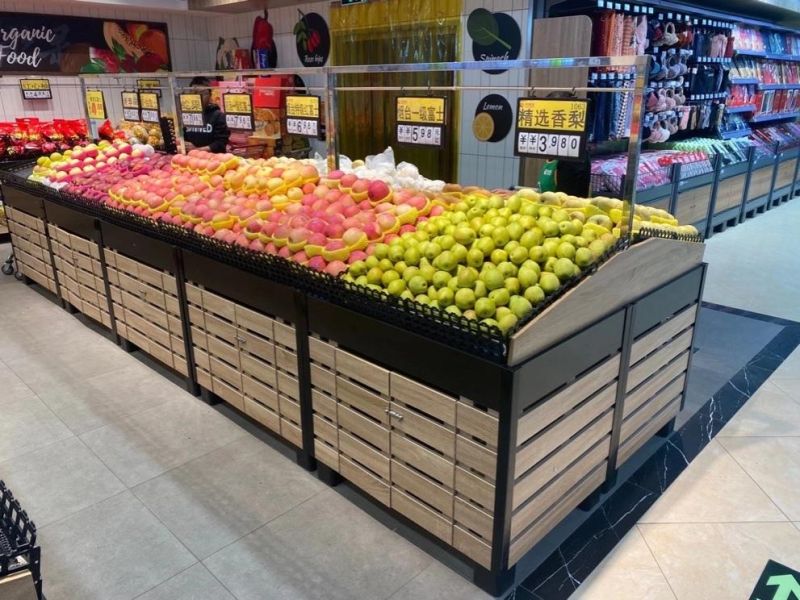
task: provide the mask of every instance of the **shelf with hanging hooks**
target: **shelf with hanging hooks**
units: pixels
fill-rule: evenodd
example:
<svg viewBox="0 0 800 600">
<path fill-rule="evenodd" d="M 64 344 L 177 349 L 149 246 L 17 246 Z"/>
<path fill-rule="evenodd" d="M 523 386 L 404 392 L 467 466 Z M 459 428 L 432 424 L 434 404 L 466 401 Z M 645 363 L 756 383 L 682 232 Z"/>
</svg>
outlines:
<svg viewBox="0 0 800 600">
<path fill-rule="evenodd" d="M 772 113 L 756 115 L 750 119 L 750 123 L 762 123 L 783 120 L 795 119 L 800 116 L 800 111 L 793 111 L 795 112 L 777 113 Z"/>
<path fill-rule="evenodd" d="M 758 109 L 755 104 L 745 104 L 743 105 L 733 106 L 727 105 L 725 109 L 727 113 L 750 113 L 754 112 Z"/>
<path fill-rule="evenodd" d="M 747 77 L 743 78 L 730 78 L 728 82 L 732 85 L 751 85 L 760 84 L 760 79 L 753 77 Z"/>
<path fill-rule="evenodd" d="M 800 89 L 800 83 L 758 83 L 758 90 L 787 90 Z"/>
</svg>

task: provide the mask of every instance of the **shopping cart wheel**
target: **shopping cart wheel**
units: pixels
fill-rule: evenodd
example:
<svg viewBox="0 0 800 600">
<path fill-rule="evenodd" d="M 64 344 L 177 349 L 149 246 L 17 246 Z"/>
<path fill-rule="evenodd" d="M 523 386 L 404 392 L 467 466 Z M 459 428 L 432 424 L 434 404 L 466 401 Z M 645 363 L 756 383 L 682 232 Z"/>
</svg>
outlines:
<svg viewBox="0 0 800 600">
<path fill-rule="evenodd" d="M 10 257 L 2 266 L 0 269 L 4 275 L 12 275 L 15 269 L 14 268 L 13 261 Z"/>
</svg>

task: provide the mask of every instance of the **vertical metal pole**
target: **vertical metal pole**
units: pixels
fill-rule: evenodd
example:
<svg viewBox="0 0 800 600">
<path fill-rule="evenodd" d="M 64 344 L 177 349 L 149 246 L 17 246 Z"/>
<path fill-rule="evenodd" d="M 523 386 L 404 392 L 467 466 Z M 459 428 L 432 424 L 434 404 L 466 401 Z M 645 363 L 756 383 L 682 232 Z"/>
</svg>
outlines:
<svg viewBox="0 0 800 600">
<path fill-rule="evenodd" d="M 176 79 L 174 75 L 170 75 L 168 78 L 170 93 L 174 103 L 176 119 L 175 124 L 175 132 L 177 148 L 178 152 L 182 154 L 186 153 L 180 104 L 180 99 L 178 89 L 176 83 Z"/>
<path fill-rule="evenodd" d="M 329 172 L 339 168 L 339 152 L 337 114 L 336 79 L 336 73 L 328 72 L 326 76 L 326 87 L 325 91 L 326 97 L 326 134 L 327 162 Z"/>
<path fill-rule="evenodd" d="M 767 193 L 767 201 L 765 211 L 770 210 L 773 206 L 774 188 L 776 183 L 780 162 L 780 154 L 779 150 L 780 146 L 780 142 L 775 142 L 774 147 L 774 156 L 772 176 L 771 177 L 769 190 Z"/>
<path fill-rule="evenodd" d="M 748 164 L 743 193 L 743 197 L 740 209 L 739 223 L 743 223 L 746 218 L 747 208 L 747 203 L 749 199 L 749 192 L 755 161 L 755 146 L 749 146 L 747 154 L 747 160 Z"/>
<path fill-rule="evenodd" d="M 87 127 L 90 137 L 96 138 L 97 136 L 94 130 L 94 125 L 90 119 L 88 106 L 86 100 L 86 96 L 87 88 L 86 81 L 84 77 L 79 77 L 81 92 L 81 101 L 83 105 L 84 109 L 84 114 L 86 121 Z"/>
<path fill-rule="evenodd" d="M 677 218 L 677 208 L 682 165 L 681 163 L 673 163 L 671 176 L 672 186 L 668 208 L 668 212 Z"/>
<path fill-rule="evenodd" d="M 628 221 L 623 235 L 630 237 L 633 227 L 633 222 L 638 175 L 638 168 L 641 151 L 641 133 L 643 128 L 644 110 L 644 93 L 648 81 L 650 56 L 639 56 L 634 66 L 635 72 L 634 88 L 627 93 L 633 93 L 633 103 L 631 132 L 628 147 L 628 159 L 623 191 L 623 202 L 628 204 L 623 207 L 623 215 L 628 209 Z"/>
<path fill-rule="evenodd" d="M 710 195 L 709 204 L 707 215 L 705 231 L 705 238 L 708 239 L 713 236 L 714 219 L 716 208 L 717 195 L 721 176 L 723 158 L 721 154 L 717 153 L 714 158 L 713 165 L 714 169 L 714 173 Z"/>
</svg>

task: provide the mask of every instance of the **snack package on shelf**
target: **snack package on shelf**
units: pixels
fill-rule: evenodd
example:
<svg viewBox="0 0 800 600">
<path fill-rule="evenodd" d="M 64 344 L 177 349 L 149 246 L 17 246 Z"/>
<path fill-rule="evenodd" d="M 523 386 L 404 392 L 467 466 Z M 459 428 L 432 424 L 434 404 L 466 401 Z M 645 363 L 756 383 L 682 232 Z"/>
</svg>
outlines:
<svg viewBox="0 0 800 600">
<path fill-rule="evenodd" d="M 681 173 L 683 178 L 704 174 L 712 170 L 709 155 L 700 148 L 681 150 L 660 150 L 641 153 L 637 183 L 637 190 L 641 191 L 669 183 L 671 179 L 671 165 L 680 162 L 683 166 Z M 621 189 L 622 179 L 627 170 L 627 154 L 622 154 L 602 158 L 592 161 L 592 190 L 594 194 L 609 193 L 621 195 Z"/>
<path fill-rule="evenodd" d="M 74 120 L 56 119 L 52 121 L 41 121 L 37 118 L 19 118 L 12 122 L 0 122 L 0 161 L 27 159 L 49 154 L 59 150 L 63 150 L 78 144 L 86 142 L 87 132 L 84 120 Z"/>
</svg>

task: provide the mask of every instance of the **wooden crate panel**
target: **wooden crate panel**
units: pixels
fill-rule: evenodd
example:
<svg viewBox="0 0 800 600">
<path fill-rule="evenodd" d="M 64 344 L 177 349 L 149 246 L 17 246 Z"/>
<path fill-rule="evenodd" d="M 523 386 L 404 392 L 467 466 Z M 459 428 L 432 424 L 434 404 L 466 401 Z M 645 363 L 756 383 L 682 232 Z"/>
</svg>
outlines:
<svg viewBox="0 0 800 600">
<path fill-rule="evenodd" d="M 677 203 L 676 217 L 680 223 L 688 224 L 692 224 L 703 221 L 707 218 L 710 202 L 711 184 L 679 193 Z"/>
<path fill-rule="evenodd" d="M 266 338 L 272 340 L 274 339 L 273 326 L 273 319 L 236 303 L 235 310 L 236 323 L 242 329 L 249 331 Z"/>
<path fill-rule="evenodd" d="M 277 412 L 279 404 L 277 392 L 273 389 L 244 373 L 242 375 L 242 390 L 246 396 L 257 401 L 262 404 L 271 408 Z"/>
<path fill-rule="evenodd" d="M 339 434 L 339 448 L 341 453 L 346 455 L 378 476 L 387 482 L 390 480 L 390 461 L 389 457 L 363 442 L 340 427 Z"/>
<path fill-rule="evenodd" d="M 595 469 L 548 511 L 535 523 L 511 542 L 509 553 L 509 564 L 515 564 L 539 541 L 573 510 L 603 482 L 606 476 L 606 465 L 602 464 Z"/>
<path fill-rule="evenodd" d="M 310 367 L 311 381 L 312 387 L 316 388 L 329 394 L 332 396 L 336 396 L 336 377 L 335 373 L 316 364 L 311 363 Z"/>
<path fill-rule="evenodd" d="M 230 323 L 235 323 L 235 308 L 233 302 L 206 290 L 202 290 L 202 306 L 206 312 L 221 318 Z"/>
<path fill-rule="evenodd" d="M 297 377 L 298 369 L 298 359 L 295 352 L 286 348 L 279 346 L 275 347 L 275 362 L 278 367 Z"/>
<path fill-rule="evenodd" d="M 310 357 L 312 361 L 326 366 L 331 369 L 335 369 L 335 360 L 336 348 L 334 346 L 314 337 L 309 337 L 309 347 Z"/>
<path fill-rule="evenodd" d="M 446 517 L 452 519 L 453 515 L 454 495 L 453 491 L 437 484 L 418 472 L 396 461 L 391 462 L 391 480 L 392 486 L 398 487 L 431 507 Z"/>
<path fill-rule="evenodd" d="M 339 427 L 343 429 L 380 450 L 383 453 L 388 456 L 390 449 L 389 429 L 356 411 L 352 410 L 344 405 L 339 405 L 337 410 L 336 417 Z"/>
<path fill-rule="evenodd" d="M 212 358 L 212 384 L 211 391 L 222 399 L 236 408 L 243 411 L 244 409 L 244 400 L 240 391 L 218 376 L 214 374 L 214 363 Z"/>
<path fill-rule="evenodd" d="M 456 463 L 467 467 L 472 470 L 477 472 L 488 481 L 493 483 L 496 477 L 497 459 L 497 452 L 491 449 L 459 434 L 456 437 Z"/>
<path fill-rule="evenodd" d="M 746 180 L 746 173 L 720 181 L 718 191 L 716 203 L 716 214 L 731 208 L 740 207 L 744 198 L 744 191 Z"/>
<path fill-rule="evenodd" d="M 452 460 L 445 458 L 422 445 L 392 431 L 390 443 L 392 458 L 412 466 L 447 487 L 452 488 L 454 484 L 454 464 Z"/>
<path fill-rule="evenodd" d="M 775 185 L 775 190 L 792 184 L 793 183 L 797 159 L 793 159 L 787 161 L 781 162 L 778 168 Z"/>
<path fill-rule="evenodd" d="M 337 449 L 327 444 L 323 441 L 319 439 L 315 439 L 314 444 L 314 454 L 316 459 L 334 470 L 340 472 L 339 454 Z"/>
<path fill-rule="evenodd" d="M 677 398 L 679 401 L 683 393 L 685 377 L 681 376 L 673 381 L 645 403 L 635 412 L 623 421 L 620 436 L 621 443 L 623 443 L 633 435 L 639 428 L 643 426 L 665 407 Z"/>
<path fill-rule="evenodd" d="M 279 395 L 279 407 L 281 416 L 287 418 L 298 425 L 301 421 L 299 404 L 283 395 Z"/>
<path fill-rule="evenodd" d="M 275 342 L 293 350 L 297 349 L 296 331 L 292 326 L 278 321 L 274 321 L 273 326 Z"/>
<path fill-rule="evenodd" d="M 192 283 L 186 282 L 185 287 L 188 302 L 197 306 L 202 306 L 202 289 Z"/>
<path fill-rule="evenodd" d="M 231 345 L 220 339 L 213 336 L 208 336 L 207 341 L 208 352 L 212 355 L 227 363 L 234 368 L 239 369 L 239 354 L 238 350 L 235 346 Z"/>
<path fill-rule="evenodd" d="M 494 500 L 495 486 L 482 478 L 460 467 L 456 467 L 455 472 L 455 487 L 456 491 L 459 495 L 484 508 L 489 512 L 494 512 Z"/>
<path fill-rule="evenodd" d="M 242 372 L 263 383 L 273 388 L 277 389 L 278 385 L 276 374 L 276 370 L 270 365 L 243 352 L 239 354 L 240 365 Z"/>
<path fill-rule="evenodd" d="M 331 421 L 336 422 L 337 420 L 337 405 L 334 399 L 316 390 L 312 390 L 312 404 L 313 410 Z"/>
<path fill-rule="evenodd" d="M 211 373 L 215 378 L 219 378 L 225 381 L 235 389 L 240 390 L 242 385 L 241 380 L 241 373 L 236 369 L 224 362 L 211 355 L 210 358 Z"/>
<path fill-rule="evenodd" d="M 317 414 L 316 413 L 313 417 L 315 437 L 322 439 L 334 448 L 338 447 L 338 430 L 335 424 Z"/>
<path fill-rule="evenodd" d="M 640 448 L 655 435 L 655 433 L 677 415 L 680 409 L 680 398 L 676 398 L 673 402 L 668 405 L 657 414 L 642 428 L 629 437 L 625 443 L 621 444 L 618 453 L 617 466 L 621 465 L 626 461 Z"/>
<path fill-rule="evenodd" d="M 615 380 L 618 376 L 620 363 L 620 356 L 616 355 L 582 375 L 577 380 L 548 398 L 536 404 L 520 418 L 518 426 L 517 441 L 518 446 L 523 444 L 532 437 L 572 410 L 579 404 Z"/>
<path fill-rule="evenodd" d="M 511 537 L 514 538 L 543 515 L 546 511 L 555 504 L 560 504 L 564 496 L 599 465 L 606 465 L 609 451 L 609 441 L 602 441 L 590 449 L 557 477 L 513 512 L 511 522 Z"/>
<path fill-rule="evenodd" d="M 681 376 L 682 381 L 687 368 L 691 351 L 687 350 L 670 363 L 660 370 L 650 378 L 646 380 L 626 396 L 624 402 L 623 417 L 626 418 L 661 389 L 677 377 Z"/>
<path fill-rule="evenodd" d="M 280 433 L 280 418 L 277 412 L 266 406 L 246 396 L 243 398 L 244 412 L 258 422 L 276 433 Z"/>
<path fill-rule="evenodd" d="M 476 407 L 464 400 L 458 400 L 456 407 L 456 425 L 458 432 L 479 439 L 493 449 L 497 449 L 498 429 L 498 420 L 497 416 Z"/>
<path fill-rule="evenodd" d="M 454 521 L 462 525 L 467 529 L 477 534 L 486 541 L 490 541 L 493 536 L 493 530 L 494 520 L 492 514 L 483 510 L 471 503 L 467 502 L 459 497 L 454 498 Z"/>
<path fill-rule="evenodd" d="M 441 393 L 429 387 L 395 373 L 390 373 L 390 386 L 392 398 L 431 416 L 447 425 L 456 426 L 456 399 Z"/>
<path fill-rule="evenodd" d="M 450 544 L 452 543 L 452 523 L 417 500 L 395 487 L 391 487 L 391 507 L 425 529 L 425 530 Z"/>
<path fill-rule="evenodd" d="M 280 435 L 299 449 L 303 447 L 302 435 L 302 431 L 298 425 L 286 419 L 282 418 L 280 420 Z"/>
<path fill-rule="evenodd" d="M 349 353 L 337 349 L 336 356 L 336 368 L 338 373 L 386 396 L 389 396 L 389 371 Z"/>
<path fill-rule="evenodd" d="M 390 488 L 388 484 L 341 453 L 339 459 L 339 471 L 342 476 L 387 506 L 390 506 Z"/>
<path fill-rule="evenodd" d="M 479 564 L 490 569 L 491 561 L 491 546 L 465 529 L 462 528 L 456 523 L 453 528 L 453 546 L 458 550 Z"/>
<path fill-rule="evenodd" d="M 645 334 L 636 341 L 634 343 L 631 349 L 630 365 L 635 364 L 654 351 L 670 341 L 677 335 L 693 325 L 695 323 L 697 310 L 697 304 L 694 304 L 655 329 Z"/>
<path fill-rule="evenodd" d="M 519 478 L 527 471 L 545 458 L 552 452 L 568 441 L 578 432 L 605 413 L 614 405 L 616 397 L 616 386 L 612 385 L 604 389 L 539 435 L 534 437 L 524 446 L 518 449 L 515 464 L 515 478 Z"/>
<path fill-rule="evenodd" d="M 206 312 L 204 315 L 205 329 L 207 333 L 225 340 L 232 345 L 237 345 L 237 331 L 235 325 Z"/>
<path fill-rule="evenodd" d="M 407 437 L 422 443 L 452 460 L 455 455 L 455 431 L 443 426 L 431 419 L 407 407 L 400 405 L 393 401 L 391 405 L 391 423 L 393 431 L 402 433 Z"/>
<path fill-rule="evenodd" d="M 748 192 L 748 202 L 764 196 L 770 192 L 772 181 L 773 169 L 772 165 L 752 172 L 751 177 L 750 186 Z"/>
<path fill-rule="evenodd" d="M 565 444 L 561 449 L 545 460 L 540 465 L 517 480 L 514 485 L 512 507 L 516 509 L 543 488 L 589 449 L 595 446 L 605 437 L 606 457 L 610 450 L 610 434 L 613 422 L 613 413 L 610 412 L 590 425 Z"/>
<path fill-rule="evenodd" d="M 692 340 L 693 329 L 688 329 L 679 335 L 643 360 L 632 366 L 629 372 L 627 385 L 627 389 L 633 389 L 685 351 L 690 348 Z"/>
<path fill-rule="evenodd" d="M 389 408 L 389 401 L 352 382 L 347 379 L 337 376 L 336 381 L 336 386 L 337 400 L 359 411 L 388 426 L 389 424 L 389 416 L 387 412 Z"/>
<path fill-rule="evenodd" d="M 299 389 L 299 383 L 297 379 L 282 371 L 277 371 L 277 387 L 280 392 L 287 395 L 299 403 L 300 398 Z"/>
<path fill-rule="evenodd" d="M 240 351 L 244 354 L 248 354 L 260 360 L 274 365 L 276 363 L 275 356 L 275 346 L 270 340 L 240 329 L 237 329 L 236 336 Z"/>
</svg>

